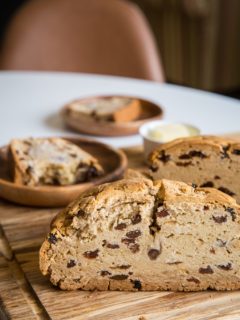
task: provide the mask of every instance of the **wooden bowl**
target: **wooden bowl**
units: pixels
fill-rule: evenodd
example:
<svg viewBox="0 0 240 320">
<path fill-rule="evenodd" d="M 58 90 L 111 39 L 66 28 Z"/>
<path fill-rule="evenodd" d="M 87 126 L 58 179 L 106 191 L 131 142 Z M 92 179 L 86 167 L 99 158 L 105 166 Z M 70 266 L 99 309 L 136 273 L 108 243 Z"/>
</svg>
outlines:
<svg viewBox="0 0 240 320">
<path fill-rule="evenodd" d="M 148 100 L 142 99 L 137 97 L 116 95 L 116 96 L 121 97 L 136 99 L 140 100 L 140 115 L 135 121 L 125 122 L 99 121 L 93 118 L 81 116 L 77 117 L 73 117 L 71 113 L 68 112 L 68 105 L 64 106 L 61 112 L 65 122 L 70 128 L 74 130 L 82 133 L 86 133 L 91 135 L 104 136 L 125 136 L 130 135 L 137 134 L 139 129 L 141 125 L 148 121 L 161 119 L 163 115 L 163 109 L 158 105 Z M 113 96 L 99 96 L 97 97 L 92 97 L 80 99 L 78 100 L 85 102 L 89 100 L 100 98 L 110 98 Z"/>
<path fill-rule="evenodd" d="M 127 159 L 124 153 L 109 146 L 96 141 L 77 138 L 63 138 L 74 143 L 98 159 L 105 171 L 104 175 L 89 182 L 66 186 L 42 186 L 32 187 L 16 184 L 12 182 L 9 173 L 9 164 L 7 158 L 7 146 L 0 148 L 0 197 L 19 204 L 31 206 L 48 207 L 56 207 L 65 206 L 73 200 L 82 192 L 96 185 L 116 180 L 122 177 L 127 166 Z"/>
</svg>

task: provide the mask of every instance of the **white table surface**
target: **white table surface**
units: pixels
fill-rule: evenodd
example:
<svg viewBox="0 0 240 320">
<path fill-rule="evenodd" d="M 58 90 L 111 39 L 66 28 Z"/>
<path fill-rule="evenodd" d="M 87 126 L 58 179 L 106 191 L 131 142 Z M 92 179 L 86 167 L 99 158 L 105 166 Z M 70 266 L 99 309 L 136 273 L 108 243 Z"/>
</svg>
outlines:
<svg viewBox="0 0 240 320">
<path fill-rule="evenodd" d="M 0 146 L 8 143 L 10 139 L 16 137 L 70 135 L 76 135 L 76 133 L 67 130 L 64 126 L 58 113 L 62 106 L 73 99 L 80 97 L 102 94 L 122 94 L 133 95 L 149 99 L 160 104 L 164 107 L 164 120 L 169 121 L 189 123 L 195 125 L 200 128 L 203 134 L 222 134 L 240 131 L 240 101 L 219 95 L 169 84 L 160 84 L 148 81 L 131 79 L 127 78 L 71 73 L 49 72 L 0 72 Z M 90 136 L 117 147 L 130 146 L 140 144 L 142 139 L 136 135 L 127 137 L 109 138 Z"/>
</svg>

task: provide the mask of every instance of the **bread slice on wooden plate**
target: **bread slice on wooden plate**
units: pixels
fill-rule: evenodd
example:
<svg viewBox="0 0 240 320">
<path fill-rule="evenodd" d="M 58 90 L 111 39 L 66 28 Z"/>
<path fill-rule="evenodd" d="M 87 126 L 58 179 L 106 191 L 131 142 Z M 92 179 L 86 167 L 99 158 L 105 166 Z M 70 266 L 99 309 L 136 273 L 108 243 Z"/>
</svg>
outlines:
<svg viewBox="0 0 240 320">
<path fill-rule="evenodd" d="M 152 153 L 149 160 L 152 178 L 157 180 L 163 178 L 182 181 L 204 187 L 214 187 L 227 194 L 234 197 L 240 204 L 240 142 L 225 138 L 210 136 L 201 136 L 195 137 L 178 139 L 160 146 L 157 150 Z"/>
<path fill-rule="evenodd" d="M 123 180 L 99 186 L 83 194 L 58 215 L 53 222 L 49 233 L 40 250 L 40 266 L 41 272 L 49 277 L 51 282 L 62 289 L 69 290 L 79 289 L 88 290 L 124 290 L 128 291 L 149 290 L 197 291 L 206 289 L 227 290 L 240 289 L 240 258 L 239 254 L 240 238 L 240 208 L 233 198 L 217 190 L 208 188 L 194 188 L 182 182 L 165 180 L 152 182 L 151 180 L 134 178 L 133 180 Z"/>
<path fill-rule="evenodd" d="M 72 117 L 80 118 L 85 117 L 86 119 L 91 118 L 97 121 L 102 121 L 123 122 L 127 122 L 132 121 L 137 119 L 141 112 L 140 100 L 133 98 L 121 96 L 111 96 L 107 97 L 99 97 L 84 99 L 76 100 L 72 102 L 65 106 L 63 114 L 67 113 L 72 115 Z"/>
<path fill-rule="evenodd" d="M 31 138 L 27 139 L 15 139 L 10 142 L 9 149 L 11 168 L 11 174 L 15 183 L 29 186 L 48 185 L 68 185 L 80 182 L 88 181 L 103 174 L 103 169 L 96 159 L 76 145 L 66 140 L 59 138 Z"/>
</svg>

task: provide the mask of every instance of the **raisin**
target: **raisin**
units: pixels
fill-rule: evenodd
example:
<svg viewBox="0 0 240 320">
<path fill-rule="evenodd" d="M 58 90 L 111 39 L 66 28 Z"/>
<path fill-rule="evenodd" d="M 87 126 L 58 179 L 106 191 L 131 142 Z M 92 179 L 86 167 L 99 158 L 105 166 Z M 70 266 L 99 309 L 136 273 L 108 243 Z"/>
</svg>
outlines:
<svg viewBox="0 0 240 320">
<path fill-rule="evenodd" d="M 234 149 L 232 152 L 232 154 L 239 155 L 240 155 L 240 149 Z"/>
<path fill-rule="evenodd" d="M 203 209 L 206 211 L 209 210 L 209 206 L 208 205 L 204 205 Z"/>
<path fill-rule="evenodd" d="M 193 282 L 197 284 L 201 283 L 200 282 L 200 280 L 194 277 L 191 277 L 186 280 L 189 282 Z"/>
<path fill-rule="evenodd" d="M 168 162 L 170 159 L 170 155 L 166 155 L 165 152 L 166 151 L 161 151 L 160 156 L 159 154 L 158 159 L 164 163 Z"/>
<path fill-rule="evenodd" d="M 231 196 L 234 196 L 235 194 L 235 193 L 224 187 L 219 187 L 218 190 L 223 192 Z"/>
<path fill-rule="evenodd" d="M 115 275 L 110 277 L 110 279 L 117 280 L 126 280 L 128 277 L 128 275 L 120 274 L 119 275 Z"/>
<path fill-rule="evenodd" d="M 193 150 L 192 150 L 187 154 L 183 154 L 179 156 L 179 159 L 190 159 L 196 157 L 203 159 L 208 157 L 203 153 L 204 152 Z"/>
<path fill-rule="evenodd" d="M 148 251 L 148 255 L 151 261 L 152 260 L 156 260 L 160 254 L 161 253 L 160 250 L 155 249 L 151 249 Z"/>
<path fill-rule="evenodd" d="M 123 238 L 122 237 L 121 242 L 127 245 L 134 243 L 135 243 L 135 239 L 133 238 Z"/>
<path fill-rule="evenodd" d="M 102 241 L 102 246 L 105 247 L 107 243 L 107 241 L 105 240 Z"/>
<path fill-rule="evenodd" d="M 179 160 L 180 159 L 184 160 L 191 159 L 190 155 L 188 154 L 183 154 L 179 156 Z"/>
<path fill-rule="evenodd" d="M 48 238 L 48 241 L 53 244 L 56 244 L 57 240 L 58 240 L 55 234 L 51 233 L 50 234 Z"/>
<path fill-rule="evenodd" d="M 105 276 L 110 275 L 112 274 L 110 272 L 106 270 L 102 270 L 100 273 L 101 276 Z"/>
<path fill-rule="evenodd" d="M 161 218 L 165 217 L 169 215 L 169 212 L 165 209 L 160 210 L 162 211 L 157 211 L 156 216 Z"/>
<path fill-rule="evenodd" d="M 126 223 L 122 223 L 118 224 L 116 227 L 115 225 L 115 230 L 122 230 L 126 228 L 127 227 Z"/>
<path fill-rule="evenodd" d="M 221 178 L 217 175 L 213 178 L 216 180 L 220 180 Z"/>
<path fill-rule="evenodd" d="M 158 166 L 156 165 L 152 165 L 148 168 L 153 172 L 156 172 L 158 170 Z"/>
<path fill-rule="evenodd" d="M 212 246 L 210 249 L 210 253 L 215 254 L 215 250 Z"/>
<path fill-rule="evenodd" d="M 140 214 L 135 215 L 133 218 L 132 216 L 131 222 L 132 220 L 132 224 L 137 224 L 141 222 L 142 218 Z"/>
<path fill-rule="evenodd" d="M 212 216 L 212 217 L 215 222 L 220 224 L 226 222 L 227 220 L 227 216 Z"/>
<path fill-rule="evenodd" d="M 126 238 L 122 238 L 121 242 L 127 245 L 130 250 L 134 253 L 138 252 L 140 247 L 139 244 L 135 243 L 135 239 L 133 238 L 134 239 Z"/>
<path fill-rule="evenodd" d="M 192 164 L 192 162 L 190 161 L 186 162 L 176 162 L 176 165 L 179 166 L 186 167 Z"/>
<path fill-rule="evenodd" d="M 131 239 L 134 239 L 140 236 L 141 235 L 141 231 L 139 230 L 132 230 L 134 231 L 130 231 L 126 233 L 126 236 Z"/>
<path fill-rule="evenodd" d="M 201 267 L 200 269 L 199 267 L 199 273 L 204 274 L 213 274 L 214 273 L 211 267 L 209 265 L 205 268 Z"/>
<path fill-rule="evenodd" d="M 71 268 L 75 266 L 76 266 L 76 262 L 75 261 L 71 259 L 67 264 L 67 268 Z"/>
<path fill-rule="evenodd" d="M 118 265 L 117 268 L 122 269 L 128 269 L 132 266 L 130 265 Z"/>
<path fill-rule="evenodd" d="M 131 280 L 131 281 L 133 284 L 133 288 L 139 290 L 141 290 L 142 286 L 140 281 L 138 280 Z"/>
<path fill-rule="evenodd" d="M 32 166 L 28 166 L 26 169 L 26 173 L 29 175 L 30 174 L 34 171 Z"/>
<path fill-rule="evenodd" d="M 227 206 L 226 211 L 230 213 L 232 218 L 232 221 L 235 221 L 236 219 L 236 214 L 233 208 L 229 207 L 228 208 Z"/>
<path fill-rule="evenodd" d="M 53 185 L 58 186 L 60 185 L 59 178 L 60 177 L 53 177 L 52 182 Z"/>
<path fill-rule="evenodd" d="M 233 264 L 229 263 L 225 265 L 218 265 L 217 267 L 220 269 L 227 271 L 232 270 L 232 265 Z"/>
<path fill-rule="evenodd" d="M 95 177 L 99 176 L 99 174 L 97 170 L 94 166 L 90 166 L 87 171 L 86 174 L 86 180 L 88 181 Z"/>
<path fill-rule="evenodd" d="M 228 151 L 230 147 L 230 145 L 226 145 L 228 146 L 222 146 L 221 157 L 221 159 L 229 158 Z"/>
<path fill-rule="evenodd" d="M 99 250 L 97 249 L 94 251 L 87 251 L 83 253 L 83 256 L 86 258 L 90 259 L 94 259 L 99 256 L 98 255 Z"/>
<path fill-rule="evenodd" d="M 76 215 L 79 217 L 83 217 L 85 214 L 84 210 L 80 209 L 79 209 Z"/>
<path fill-rule="evenodd" d="M 214 183 L 210 181 L 208 181 L 204 183 L 199 187 L 214 187 Z"/>
<path fill-rule="evenodd" d="M 130 244 L 129 246 L 129 250 L 130 249 L 132 253 L 137 253 L 140 249 L 140 248 L 139 244 L 135 243 L 134 244 Z"/>
<path fill-rule="evenodd" d="M 189 155 L 192 157 L 198 157 L 202 159 L 207 158 L 207 157 L 204 153 L 200 151 L 193 150 L 189 152 Z"/>
<path fill-rule="evenodd" d="M 119 245 L 117 244 L 113 244 L 107 243 L 106 246 L 107 248 L 114 249 L 118 249 L 119 247 Z"/>
</svg>

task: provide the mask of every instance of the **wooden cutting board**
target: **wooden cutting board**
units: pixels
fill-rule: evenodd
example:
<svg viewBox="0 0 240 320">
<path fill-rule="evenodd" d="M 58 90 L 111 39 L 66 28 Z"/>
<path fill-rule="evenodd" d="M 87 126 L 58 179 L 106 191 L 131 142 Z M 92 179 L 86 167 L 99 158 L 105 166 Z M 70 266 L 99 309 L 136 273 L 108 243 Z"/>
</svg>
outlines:
<svg viewBox="0 0 240 320">
<path fill-rule="evenodd" d="M 38 250 L 49 229 L 50 222 L 59 209 L 40 209 L 18 206 L 0 200 L 0 319 L 22 319 L 26 320 L 33 319 L 66 319 L 83 320 L 87 319 L 94 320 L 120 319 L 137 320 L 168 319 L 181 320 L 240 319 L 240 292 L 216 292 L 212 291 L 196 293 L 149 292 L 85 292 L 77 291 L 71 292 L 61 291 L 52 286 L 48 280 L 40 274 L 38 263 Z M 129 167 L 134 168 L 144 168 L 143 156 L 141 148 L 132 148 L 125 151 L 129 159 Z"/>
</svg>

